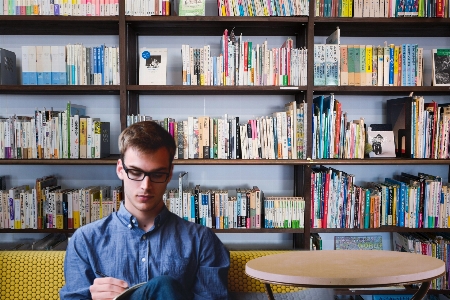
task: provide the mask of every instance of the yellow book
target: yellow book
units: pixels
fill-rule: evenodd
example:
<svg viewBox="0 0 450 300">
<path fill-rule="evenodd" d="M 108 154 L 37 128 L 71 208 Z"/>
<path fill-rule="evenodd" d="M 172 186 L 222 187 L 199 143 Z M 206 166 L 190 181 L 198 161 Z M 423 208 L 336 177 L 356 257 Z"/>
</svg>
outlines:
<svg viewBox="0 0 450 300">
<path fill-rule="evenodd" d="M 81 193 L 75 192 L 70 192 L 67 194 L 71 194 L 72 195 L 68 195 L 68 200 L 71 199 L 72 201 L 72 210 L 73 224 L 73 228 L 76 229 L 80 227 L 80 201 L 79 197 L 81 197 Z"/>
<path fill-rule="evenodd" d="M 372 81 L 373 61 L 373 49 L 372 45 L 366 45 L 365 52 L 366 50 L 365 59 L 366 63 L 365 64 L 366 85 L 372 86 Z"/>
<path fill-rule="evenodd" d="M 396 213 L 398 201 L 398 189 L 397 185 L 393 185 L 393 195 L 392 212 L 392 225 L 395 226 L 397 225 L 397 213 Z"/>
<path fill-rule="evenodd" d="M 80 158 L 87 158 L 87 118 L 85 117 L 80 117 L 80 132 L 79 130 L 80 135 L 79 148 L 80 146 L 79 152 L 80 150 Z"/>
<path fill-rule="evenodd" d="M 353 17 L 353 2 L 355 1 L 351 0 L 347 0 L 348 2 L 348 6 L 347 4 L 348 10 L 348 17 Z"/>
<path fill-rule="evenodd" d="M 394 46 L 394 86 L 396 86 L 398 85 L 399 67 L 399 60 L 400 46 Z"/>
<path fill-rule="evenodd" d="M 349 17 L 348 14 L 348 6 L 349 0 L 342 0 L 342 9 L 340 18 L 341 17 Z"/>
</svg>

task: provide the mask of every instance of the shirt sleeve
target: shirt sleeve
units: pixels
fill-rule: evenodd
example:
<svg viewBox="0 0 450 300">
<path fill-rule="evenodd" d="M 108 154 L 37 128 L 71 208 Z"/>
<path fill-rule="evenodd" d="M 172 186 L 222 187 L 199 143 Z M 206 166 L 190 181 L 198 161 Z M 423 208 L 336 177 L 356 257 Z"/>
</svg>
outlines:
<svg viewBox="0 0 450 300">
<path fill-rule="evenodd" d="M 87 250 L 85 242 L 81 233 L 82 229 L 78 229 L 71 238 L 67 248 L 64 263 L 64 270 L 65 284 L 60 291 L 60 300 L 78 300 L 91 299 L 91 295 L 89 289 L 96 277 L 92 268 L 89 263 Z"/>
<path fill-rule="evenodd" d="M 207 229 L 207 234 L 200 246 L 200 263 L 195 282 L 193 291 L 195 300 L 207 299 L 222 300 L 228 300 L 228 292 L 227 288 L 228 284 L 228 274 L 230 262 L 229 252 L 215 234 L 209 229 Z"/>
</svg>

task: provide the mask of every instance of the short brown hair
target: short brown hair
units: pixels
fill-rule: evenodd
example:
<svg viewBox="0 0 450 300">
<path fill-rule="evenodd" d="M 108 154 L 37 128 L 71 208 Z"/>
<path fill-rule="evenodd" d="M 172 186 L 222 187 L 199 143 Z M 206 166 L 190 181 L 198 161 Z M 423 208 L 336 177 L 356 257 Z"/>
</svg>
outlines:
<svg viewBox="0 0 450 300">
<path fill-rule="evenodd" d="M 118 144 L 121 158 L 123 159 L 124 154 L 129 147 L 143 153 L 152 153 L 163 147 L 167 149 L 170 159 L 169 163 L 172 164 L 176 149 L 176 145 L 174 139 L 167 130 L 154 121 L 143 121 L 132 124 L 120 133 L 118 140 Z"/>
</svg>

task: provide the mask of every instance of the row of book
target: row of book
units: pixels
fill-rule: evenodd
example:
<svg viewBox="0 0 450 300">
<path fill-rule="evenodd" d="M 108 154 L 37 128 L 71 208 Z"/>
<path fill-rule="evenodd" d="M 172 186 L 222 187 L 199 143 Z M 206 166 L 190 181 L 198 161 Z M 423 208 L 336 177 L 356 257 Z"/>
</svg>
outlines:
<svg viewBox="0 0 450 300">
<path fill-rule="evenodd" d="M 449 228 L 450 208 L 450 192 L 448 183 L 443 183 L 441 177 L 423 173 L 416 175 L 409 174 L 404 172 L 391 178 L 385 178 L 385 182 L 370 182 L 365 188 L 355 184 L 355 176 L 335 169 L 321 166 L 314 167 L 311 176 L 312 187 L 311 192 L 311 222 L 314 228 L 358 228 L 362 229 L 373 228 L 388 225 L 411 228 Z"/>
<path fill-rule="evenodd" d="M 219 0 L 218 2 L 219 16 L 309 16 L 309 0 Z"/>
<path fill-rule="evenodd" d="M 11 0 L 7 1 L 0 1 L 0 14 L 7 15 L 44 15 L 67 16 L 115 16 L 119 15 L 119 0 L 42 0 Z"/>
<path fill-rule="evenodd" d="M 293 44 L 293 40 L 289 38 L 280 48 L 275 48 L 269 49 L 267 41 L 262 44 L 254 44 L 250 41 L 243 41 L 242 34 L 236 38 L 233 31 L 229 34 L 227 29 L 221 37 L 221 51 L 219 55 L 215 57 L 210 55 L 210 46 L 207 45 L 201 48 L 192 48 L 188 45 L 182 45 L 182 79 L 183 85 L 240 85 L 289 86 L 287 85 L 301 86 L 307 84 L 307 49 L 296 49 Z"/>
<path fill-rule="evenodd" d="M 447 232 L 433 233 L 400 233 L 394 232 L 392 238 L 394 251 L 408 252 L 431 256 L 439 259 L 445 261 L 445 268 L 446 272 L 443 276 L 433 280 L 430 288 L 435 289 L 450 289 L 449 274 L 450 261 L 449 257 L 450 253 L 450 236 Z"/>
<path fill-rule="evenodd" d="M 181 182 L 181 189 L 172 189 L 166 192 L 164 198 L 165 205 L 168 209 L 182 218 L 188 221 L 203 225 L 210 228 L 221 229 L 246 228 L 304 228 L 304 211 L 305 203 L 303 197 L 265 197 L 262 191 L 256 186 L 250 189 L 244 189 L 238 188 L 233 194 L 227 190 L 203 189 L 197 184 L 193 189 Z M 187 172 L 182 172 L 179 178 L 187 176 Z"/>
<path fill-rule="evenodd" d="M 343 86 L 347 85 L 364 86 L 423 86 L 423 48 L 419 48 L 417 44 L 404 44 L 400 45 L 388 44 L 385 41 L 385 46 L 361 45 L 314 44 L 314 85 L 339 85 Z"/>
<path fill-rule="evenodd" d="M 449 18 L 449 12 L 448 1 L 442 0 L 430 1 L 432 0 L 315 0 L 315 16 L 322 17 L 384 17 L 388 18 L 405 17 L 428 17 Z"/>
<path fill-rule="evenodd" d="M 163 199 L 169 210 L 188 221 L 193 222 L 212 228 L 220 229 L 241 228 L 303 228 L 305 203 L 303 197 L 264 197 L 263 192 L 256 186 L 250 189 L 237 188 L 232 196 L 228 190 L 202 190 L 198 184 L 193 188 L 189 188 L 188 172 L 181 172 L 178 179 L 179 187 L 165 191 Z M 103 218 L 118 210 L 123 199 L 122 187 L 111 188 L 111 186 L 91 186 L 79 189 L 64 189 L 58 184 L 56 176 L 48 176 L 36 180 L 35 188 L 30 189 L 28 185 L 17 186 L 6 190 L 0 190 L 0 228 L 21 229 L 31 228 L 36 229 L 54 228 L 59 229 L 76 229 L 86 224 Z"/>
<path fill-rule="evenodd" d="M 171 15 L 171 1 L 163 0 L 125 0 L 125 15 L 132 16 L 152 16 L 156 15 L 165 16 Z"/>
<path fill-rule="evenodd" d="M 40 110 L 35 110 L 34 116 L 15 116 L 7 118 L 0 118 L 0 158 L 5 159 L 67 159 L 90 158 L 102 158 L 110 156 L 110 122 L 103 122 L 98 118 L 93 118 L 86 115 L 86 108 L 81 105 L 76 105 L 68 102 L 66 111 Z"/>
<path fill-rule="evenodd" d="M 119 68 L 119 48 L 102 45 L 97 47 L 86 47 L 80 44 L 60 46 L 22 46 L 22 84 L 27 85 L 116 85 L 120 84 Z"/>
<path fill-rule="evenodd" d="M 206 116 L 190 117 L 186 120 L 178 121 L 172 118 L 166 118 L 157 122 L 169 132 L 174 138 L 177 146 L 176 159 L 300 159 L 306 159 L 307 139 L 307 107 L 306 103 L 298 103 L 294 102 L 286 104 L 286 111 L 276 112 L 271 116 L 259 117 L 240 124 L 239 117 L 230 118 L 226 115 L 222 118 L 217 118 Z M 128 117 L 129 124 L 143 120 L 148 120 L 152 117 L 147 118 L 143 115 Z"/>
<path fill-rule="evenodd" d="M 450 125 L 449 120 L 450 108 L 450 103 L 444 103 L 438 104 L 436 101 L 426 102 L 423 96 L 415 96 L 413 97 L 404 97 L 387 100 L 387 107 L 388 115 L 393 125 L 394 133 L 396 136 L 399 155 L 411 158 L 420 158 L 445 159 L 449 157 L 449 139 Z"/>
<path fill-rule="evenodd" d="M 433 158 L 437 159 L 444 158 L 448 158 L 450 123 L 450 104 L 443 104 L 446 106 L 440 106 L 435 102 L 425 103 L 424 97 L 420 96 L 414 96 L 410 102 L 411 108 L 411 158 Z"/>
<path fill-rule="evenodd" d="M 57 184 L 57 178 L 54 176 L 47 176 L 42 178 L 37 179 L 35 187 L 30 189 L 29 185 L 23 185 L 0 191 L 0 228 L 21 229 L 44 229 L 48 228 L 65 229 L 75 229 L 94 221 L 101 219 L 118 210 L 120 203 L 123 198 L 122 187 L 111 188 L 110 186 L 91 186 L 79 189 L 65 189 Z"/>
<path fill-rule="evenodd" d="M 313 114 L 312 135 L 313 139 L 312 158 L 315 159 L 338 158 L 352 158 L 363 159 L 365 156 L 365 146 L 366 136 L 364 119 L 354 120 L 347 120 L 347 113 L 342 111 L 342 104 L 332 94 L 328 96 L 319 95 L 313 99 Z"/>
</svg>

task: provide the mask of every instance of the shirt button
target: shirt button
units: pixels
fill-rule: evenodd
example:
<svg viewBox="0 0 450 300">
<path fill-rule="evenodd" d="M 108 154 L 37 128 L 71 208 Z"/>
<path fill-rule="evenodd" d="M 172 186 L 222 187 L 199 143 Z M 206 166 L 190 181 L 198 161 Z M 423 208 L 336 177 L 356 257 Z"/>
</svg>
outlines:
<svg viewBox="0 0 450 300">
<path fill-rule="evenodd" d="M 128 224 L 128 228 L 130 228 L 131 230 L 132 226 L 131 224 L 130 224 Z"/>
<path fill-rule="evenodd" d="M 146 240 L 146 236 L 143 236 L 143 240 Z"/>
<path fill-rule="evenodd" d="M 132 222 L 133 223 L 137 222 L 133 219 Z"/>
<path fill-rule="evenodd" d="M 145 262 L 147 260 L 144 258 L 142 258 L 142 262 Z"/>
</svg>

